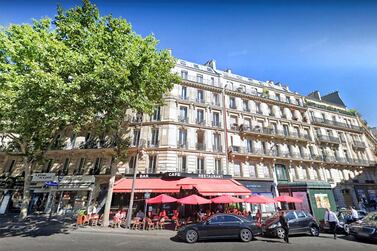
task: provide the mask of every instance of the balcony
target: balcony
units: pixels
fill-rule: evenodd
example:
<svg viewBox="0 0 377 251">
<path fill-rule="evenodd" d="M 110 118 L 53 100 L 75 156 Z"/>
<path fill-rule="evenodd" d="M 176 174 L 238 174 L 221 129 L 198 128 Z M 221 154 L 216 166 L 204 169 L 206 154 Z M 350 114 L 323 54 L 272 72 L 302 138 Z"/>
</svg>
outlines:
<svg viewBox="0 0 377 251">
<path fill-rule="evenodd" d="M 336 144 L 340 144 L 340 139 L 337 137 L 320 134 L 317 134 L 317 138 L 319 142 L 326 143 Z"/>
<path fill-rule="evenodd" d="M 178 116 L 178 121 L 182 123 L 188 123 L 188 117 L 184 116 Z"/>
<path fill-rule="evenodd" d="M 212 121 L 212 127 L 219 128 L 221 128 L 221 123 L 218 121 Z"/>
<path fill-rule="evenodd" d="M 212 100 L 211 105 L 216 106 L 220 106 L 220 102 L 218 101 L 213 101 Z"/>
<path fill-rule="evenodd" d="M 201 119 L 196 119 L 196 124 L 198 125 L 205 126 L 206 124 L 205 120 Z"/>
<path fill-rule="evenodd" d="M 318 117 L 313 117 L 312 120 L 313 124 L 328 125 L 334 127 L 341 128 L 350 129 L 358 131 L 362 130 L 360 126 L 351 125 L 341 122 Z"/>
<path fill-rule="evenodd" d="M 181 95 L 180 94 L 179 99 L 184 100 L 189 100 L 189 97 L 185 95 Z"/>
<path fill-rule="evenodd" d="M 222 146 L 220 145 L 213 145 L 212 149 L 214 153 L 215 152 L 222 152 L 223 150 L 222 151 Z"/>
<path fill-rule="evenodd" d="M 198 76 L 188 75 L 183 77 L 182 78 L 183 81 L 187 81 L 197 83 L 206 85 L 210 86 L 221 87 L 221 84 L 215 81 L 199 78 L 196 77 Z"/>
<path fill-rule="evenodd" d="M 354 149 L 366 149 L 366 144 L 364 142 L 360 141 L 353 141 L 352 145 Z"/>
<path fill-rule="evenodd" d="M 177 143 L 177 148 L 182 149 L 187 149 L 188 147 L 188 146 L 187 142 L 183 142 L 179 141 Z"/>
<path fill-rule="evenodd" d="M 196 150 L 198 150 L 205 151 L 206 149 L 206 145 L 202 143 L 196 143 Z"/>
<path fill-rule="evenodd" d="M 250 108 L 248 107 L 243 107 L 243 111 L 246 112 L 251 112 Z"/>
<path fill-rule="evenodd" d="M 150 148 L 154 148 L 159 147 L 159 141 L 148 141 L 148 147 Z"/>
<path fill-rule="evenodd" d="M 196 98 L 196 102 L 202 104 L 206 103 L 205 102 L 205 99 L 201 98 Z"/>
<path fill-rule="evenodd" d="M 244 133 L 249 134 L 253 134 L 262 135 L 273 136 L 286 139 L 290 139 L 304 141 L 311 141 L 311 137 L 309 135 L 305 134 L 302 135 L 296 132 L 292 132 L 280 130 L 277 130 L 273 128 L 268 128 L 257 126 L 253 128 L 249 126 L 245 125 L 243 125 L 238 129 Z"/>
</svg>

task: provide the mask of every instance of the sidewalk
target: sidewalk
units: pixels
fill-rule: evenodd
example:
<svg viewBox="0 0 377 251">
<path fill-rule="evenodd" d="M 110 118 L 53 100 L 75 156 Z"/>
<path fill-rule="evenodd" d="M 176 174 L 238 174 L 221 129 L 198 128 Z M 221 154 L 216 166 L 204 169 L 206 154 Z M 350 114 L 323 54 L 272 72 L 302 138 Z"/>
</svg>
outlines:
<svg viewBox="0 0 377 251">
<path fill-rule="evenodd" d="M 102 233 L 113 234 L 134 235 L 157 236 L 175 236 L 177 232 L 176 231 L 168 230 L 133 230 L 122 228 L 117 228 L 103 227 L 97 226 L 99 227 L 85 226 L 81 226 L 77 228 L 74 230 L 78 232 L 93 233 Z"/>
</svg>

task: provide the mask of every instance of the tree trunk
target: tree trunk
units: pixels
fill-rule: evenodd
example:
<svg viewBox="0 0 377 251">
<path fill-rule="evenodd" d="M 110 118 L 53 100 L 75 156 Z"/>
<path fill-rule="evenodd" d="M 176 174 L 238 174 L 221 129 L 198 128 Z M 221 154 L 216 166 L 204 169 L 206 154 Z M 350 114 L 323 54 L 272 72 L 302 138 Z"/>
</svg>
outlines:
<svg viewBox="0 0 377 251">
<path fill-rule="evenodd" d="M 103 221 L 102 225 L 106 227 L 109 226 L 109 217 L 112 199 L 113 192 L 113 188 L 117 171 L 117 167 L 116 164 L 113 163 L 115 162 L 112 158 L 110 167 L 111 171 L 111 176 L 109 180 L 109 185 L 106 198 L 104 213 L 103 217 Z"/>
<path fill-rule="evenodd" d="M 24 185 L 23 196 L 20 213 L 19 218 L 20 220 L 24 220 L 27 216 L 28 214 L 28 208 L 30 201 L 30 193 L 31 173 L 31 169 L 33 161 L 28 161 L 27 157 L 24 157 Z"/>
</svg>

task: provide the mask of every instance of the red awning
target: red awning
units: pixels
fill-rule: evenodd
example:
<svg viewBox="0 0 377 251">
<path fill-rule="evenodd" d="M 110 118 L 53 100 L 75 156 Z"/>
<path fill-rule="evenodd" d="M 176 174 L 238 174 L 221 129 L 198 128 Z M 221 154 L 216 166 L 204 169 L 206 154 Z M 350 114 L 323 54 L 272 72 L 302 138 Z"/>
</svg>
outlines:
<svg viewBox="0 0 377 251">
<path fill-rule="evenodd" d="M 141 179 L 137 178 L 135 184 L 135 192 L 142 193 L 148 192 L 159 193 L 176 193 L 180 191 L 180 187 L 178 186 L 177 185 L 177 181 L 169 181 L 163 180 L 159 178 L 155 178 Z M 131 192 L 132 183 L 132 179 L 124 178 L 120 179 L 122 180 L 117 181 L 115 185 L 114 184 L 113 192 L 116 193 Z"/>
<path fill-rule="evenodd" d="M 235 195 L 250 195 L 251 191 L 238 182 L 232 179 L 210 179 L 190 178 L 186 178 L 178 180 L 163 180 L 159 178 L 150 178 L 140 179 L 136 179 L 135 191 L 140 193 L 141 192 L 166 193 L 174 193 L 179 192 L 181 188 L 184 189 L 189 189 L 196 188 L 201 195 L 206 196 Z M 127 192 L 131 192 L 132 179 L 124 178 L 115 183 L 113 191 L 116 193 Z"/>
</svg>

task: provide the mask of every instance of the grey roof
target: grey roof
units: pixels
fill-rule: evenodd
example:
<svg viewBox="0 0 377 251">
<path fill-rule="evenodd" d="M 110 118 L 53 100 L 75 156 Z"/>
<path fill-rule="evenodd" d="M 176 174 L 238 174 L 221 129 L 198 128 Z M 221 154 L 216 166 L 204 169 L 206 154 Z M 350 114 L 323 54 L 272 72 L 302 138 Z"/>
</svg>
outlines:
<svg viewBox="0 0 377 251">
<path fill-rule="evenodd" d="M 346 106 L 340 96 L 338 91 L 336 91 L 331 93 L 330 93 L 324 96 L 322 96 L 322 100 L 330 103 L 335 104 L 339 106 L 341 106 L 345 108 Z"/>
</svg>

